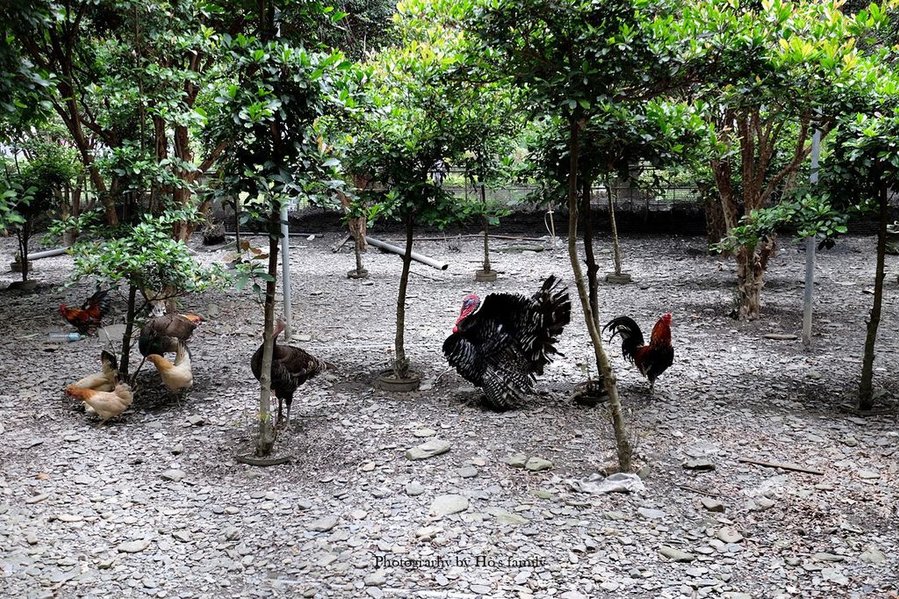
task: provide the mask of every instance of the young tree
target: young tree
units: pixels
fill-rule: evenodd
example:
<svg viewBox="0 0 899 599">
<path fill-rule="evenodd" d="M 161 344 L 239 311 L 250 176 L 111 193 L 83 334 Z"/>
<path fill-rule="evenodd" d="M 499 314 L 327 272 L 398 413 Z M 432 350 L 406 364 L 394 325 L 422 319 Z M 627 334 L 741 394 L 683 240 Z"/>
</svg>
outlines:
<svg viewBox="0 0 899 599">
<path fill-rule="evenodd" d="M 236 67 L 239 78 L 225 87 L 216 101 L 223 105 L 225 118 L 219 125 L 220 139 L 230 140 L 229 150 L 223 158 L 222 188 L 235 195 L 245 193 L 250 197 L 263 199 L 269 238 L 269 250 L 265 289 L 263 353 L 260 382 L 259 434 L 256 446 L 257 456 L 269 455 L 276 439 L 271 414 L 271 365 L 281 206 L 290 199 L 316 191 L 323 180 L 319 175 L 320 155 L 313 127 L 318 117 L 354 101 L 341 83 L 349 75 L 351 66 L 338 51 L 326 54 L 311 51 L 274 36 L 276 24 L 273 5 L 262 2 L 258 36 L 237 35 L 225 45 Z"/>
<path fill-rule="evenodd" d="M 644 102 L 672 88 L 681 75 L 677 69 L 680 65 L 667 46 L 656 39 L 663 29 L 654 25 L 656 16 L 664 20 L 666 3 L 617 0 L 599 3 L 583 0 L 548 1 L 544 0 L 492 0 L 476 7 L 466 24 L 478 41 L 473 50 L 481 60 L 481 71 L 489 78 L 508 78 L 526 94 L 527 104 L 536 114 L 558 118 L 565 126 L 568 164 L 567 193 L 569 214 L 568 247 L 571 265 L 597 364 L 608 392 L 621 470 L 631 468 L 631 450 L 624 427 L 616 381 L 600 335 L 597 316 L 593 313 L 577 250 L 579 169 L 584 133 L 603 106 Z"/>
<path fill-rule="evenodd" d="M 840 198 L 851 198 L 863 209 L 876 209 L 878 222 L 873 302 L 868 319 L 858 397 L 858 409 L 866 411 L 873 407 L 873 379 L 878 329 L 881 319 L 885 272 L 885 256 L 887 229 L 890 218 L 889 196 L 896 188 L 895 182 L 899 174 L 899 81 L 894 77 L 878 77 L 879 94 L 873 95 L 881 101 L 872 103 L 871 114 L 860 114 L 841 120 L 836 136 L 834 153 L 827 166 L 834 173 L 828 176 L 829 182 Z"/>
<path fill-rule="evenodd" d="M 356 115 L 352 133 L 354 143 L 349 151 L 348 170 L 371 181 L 370 193 L 377 195 L 369 215 L 371 219 L 384 215 L 392 216 L 404 224 L 406 240 L 397 299 L 395 348 L 391 379 L 398 381 L 414 380 L 405 350 L 405 304 L 415 227 L 419 222 L 442 226 L 460 218 L 460 205 L 444 188 L 432 172 L 440 162 L 451 162 L 474 145 L 468 133 L 473 132 L 478 115 L 458 99 L 465 96 L 450 91 L 449 75 L 459 67 L 462 56 L 459 51 L 461 31 L 443 28 L 429 17 L 440 14 L 431 3 L 414 0 L 398 4 L 397 31 L 403 45 L 382 51 L 368 65 L 367 93 L 368 107 Z"/>
</svg>

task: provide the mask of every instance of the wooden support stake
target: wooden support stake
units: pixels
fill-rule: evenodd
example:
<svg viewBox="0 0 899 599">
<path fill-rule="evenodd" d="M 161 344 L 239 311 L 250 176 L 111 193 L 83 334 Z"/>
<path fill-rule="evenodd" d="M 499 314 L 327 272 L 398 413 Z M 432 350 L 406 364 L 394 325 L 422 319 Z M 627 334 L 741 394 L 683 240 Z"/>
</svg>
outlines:
<svg viewBox="0 0 899 599">
<path fill-rule="evenodd" d="M 765 461 L 746 458 L 738 458 L 739 462 L 757 465 L 772 468 L 779 468 L 787 470 L 811 474 L 818 475 L 824 475 L 824 472 L 804 467 L 797 464 Z"/>
<path fill-rule="evenodd" d="M 337 252 L 352 238 L 352 234 L 346 234 L 342 240 L 338 243 L 332 247 L 332 252 Z"/>
</svg>

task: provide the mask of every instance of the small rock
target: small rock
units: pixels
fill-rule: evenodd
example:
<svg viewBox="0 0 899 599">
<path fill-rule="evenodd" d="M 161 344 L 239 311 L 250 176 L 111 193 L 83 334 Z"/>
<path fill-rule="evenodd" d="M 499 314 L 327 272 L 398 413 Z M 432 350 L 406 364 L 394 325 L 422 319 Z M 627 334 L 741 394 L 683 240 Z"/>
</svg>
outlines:
<svg viewBox="0 0 899 599">
<path fill-rule="evenodd" d="M 338 521 L 337 516 L 328 516 L 314 521 L 306 527 L 310 530 L 324 532 L 330 531 L 332 529 L 337 525 Z"/>
<path fill-rule="evenodd" d="M 187 418 L 189 425 L 194 426 L 200 426 L 204 424 L 205 420 L 203 416 L 199 415 L 192 415 Z"/>
<path fill-rule="evenodd" d="M 872 547 L 868 547 L 859 557 L 859 559 L 865 562 L 877 565 L 882 563 L 887 560 L 885 554 L 876 548 Z"/>
<path fill-rule="evenodd" d="M 524 468 L 528 460 L 526 455 L 521 453 L 517 453 L 507 457 L 505 460 L 506 464 L 514 468 Z"/>
<path fill-rule="evenodd" d="M 648 508 L 638 508 L 637 512 L 645 518 L 650 519 L 662 519 L 666 517 L 666 513 L 660 510 Z"/>
<path fill-rule="evenodd" d="M 428 437 L 432 437 L 436 435 L 436 431 L 430 428 L 424 427 L 425 428 L 420 428 L 413 431 L 413 435 L 416 437 L 423 438 Z"/>
<path fill-rule="evenodd" d="M 524 466 L 526 470 L 534 472 L 538 472 L 551 469 L 553 468 L 553 463 L 550 461 L 543 458 L 537 457 L 532 457 L 528 459 Z"/>
<path fill-rule="evenodd" d="M 670 559 L 677 562 L 690 562 L 696 559 L 695 555 L 685 552 L 675 548 L 663 545 L 659 548 L 659 552 Z"/>
<path fill-rule="evenodd" d="M 172 536 L 179 541 L 187 543 L 191 541 L 191 537 L 189 533 L 183 530 L 175 531 Z"/>
<path fill-rule="evenodd" d="M 741 542 L 744 537 L 734 527 L 723 527 L 717 531 L 716 536 L 719 539 L 723 542 L 728 544 Z"/>
<path fill-rule="evenodd" d="M 470 466 L 459 468 L 458 472 L 459 476 L 463 478 L 473 478 L 477 476 L 478 472 L 477 468 Z"/>
<path fill-rule="evenodd" d="M 872 480 L 880 478 L 880 474 L 875 471 L 867 469 L 863 469 L 858 471 L 858 475 L 860 479 L 867 480 Z"/>
<path fill-rule="evenodd" d="M 846 557 L 841 555 L 832 554 L 824 552 L 815 553 L 812 557 L 812 559 L 817 561 L 832 562 L 838 562 L 845 561 Z"/>
<path fill-rule="evenodd" d="M 725 507 L 723 503 L 713 498 L 704 497 L 701 499 L 701 503 L 705 509 L 711 512 L 725 512 Z"/>
<path fill-rule="evenodd" d="M 378 587 L 383 586 L 386 582 L 386 572 L 383 570 L 379 570 L 364 578 L 364 584 L 367 586 L 374 586 Z"/>
<path fill-rule="evenodd" d="M 184 451 L 184 447 L 183 445 L 179 443 L 172 447 L 171 452 L 171 453 L 175 455 L 179 455 L 183 453 Z"/>
<path fill-rule="evenodd" d="M 715 470 L 715 465 L 712 461 L 705 459 L 691 459 L 683 463 L 683 468 L 688 470 L 703 471 L 711 471 Z"/>
<path fill-rule="evenodd" d="M 122 543 L 117 546 L 117 551 L 125 553 L 138 553 L 146 549 L 150 544 L 152 542 L 148 539 L 142 539 L 123 543 Z"/>
<path fill-rule="evenodd" d="M 164 479 L 176 482 L 183 480 L 186 476 L 186 473 L 184 471 L 177 469 L 170 469 L 163 472 L 160 476 Z"/>
<path fill-rule="evenodd" d="M 458 513 L 467 510 L 469 506 L 469 502 L 464 496 L 456 494 L 450 494 L 437 497 L 432 503 L 430 509 L 431 516 L 443 516 Z"/>
<path fill-rule="evenodd" d="M 406 485 L 405 490 L 406 494 L 410 496 L 417 496 L 421 495 L 425 492 L 425 488 L 421 484 L 417 482 L 412 482 Z"/>
<path fill-rule="evenodd" d="M 850 582 L 848 578 L 839 568 L 825 568 L 821 570 L 821 574 L 824 579 L 839 585 L 846 585 Z"/>
<path fill-rule="evenodd" d="M 405 455 L 408 460 L 421 460 L 433 457 L 448 452 L 452 445 L 446 441 L 438 439 L 433 439 L 425 443 L 407 450 Z"/>
</svg>

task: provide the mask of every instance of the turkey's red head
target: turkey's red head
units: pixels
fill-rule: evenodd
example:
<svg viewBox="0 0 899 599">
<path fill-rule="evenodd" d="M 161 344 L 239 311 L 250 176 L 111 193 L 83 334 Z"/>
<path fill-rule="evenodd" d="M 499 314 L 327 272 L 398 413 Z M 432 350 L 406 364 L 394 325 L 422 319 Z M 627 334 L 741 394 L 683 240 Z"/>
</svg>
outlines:
<svg viewBox="0 0 899 599">
<path fill-rule="evenodd" d="M 458 332 L 458 325 L 467 317 L 475 311 L 476 311 L 480 304 L 480 298 L 474 294 L 469 294 L 464 297 L 460 314 L 456 321 L 455 325 L 453 328 L 453 333 Z"/>
</svg>

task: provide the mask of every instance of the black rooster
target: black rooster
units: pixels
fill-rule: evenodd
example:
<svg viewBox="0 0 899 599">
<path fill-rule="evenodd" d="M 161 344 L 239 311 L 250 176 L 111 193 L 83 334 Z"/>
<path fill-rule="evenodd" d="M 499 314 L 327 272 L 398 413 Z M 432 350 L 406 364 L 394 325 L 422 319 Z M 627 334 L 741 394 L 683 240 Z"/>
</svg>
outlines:
<svg viewBox="0 0 899 599">
<path fill-rule="evenodd" d="M 295 390 L 311 378 L 326 370 L 333 369 L 333 365 L 309 354 L 303 349 L 287 345 L 277 345 L 277 338 L 285 327 L 284 320 L 278 319 L 273 334 L 273 347 L 271 377 L 271 391 L 278 399 L 278 410 L 276 426 L 280 426 L 282 419 L 282 400 L 286 402 L 287 407 L 285 425 L 289 424 L 291 406 Z M 262 358 L 264 345 L 260 345 L 251 358 L 251 369 L 255 378 L 259 381 L 262 371 Z"/>
<path fill-rule="evenodd" d="M 535 374 L 543 374 L 544 368 L 558 352 L 555 347 L 557 337 L 570 320 L 571 304 L 567 290 L 554 275 L 545 280 L 539 291 L 529 298 L 519 294 L 497 293 L 488 295 L 482 302 L 477 295 L 467 295 L 463 300 L 462 310 L 451 335 L 444 342 L 443 351 L 450 365 L 456 368 L 461 376 L 484 391 L 488 406 L 498 410 L 505 410 L 518 404 L 532 391 Z"/>
</svg>

